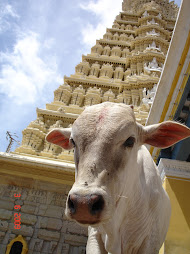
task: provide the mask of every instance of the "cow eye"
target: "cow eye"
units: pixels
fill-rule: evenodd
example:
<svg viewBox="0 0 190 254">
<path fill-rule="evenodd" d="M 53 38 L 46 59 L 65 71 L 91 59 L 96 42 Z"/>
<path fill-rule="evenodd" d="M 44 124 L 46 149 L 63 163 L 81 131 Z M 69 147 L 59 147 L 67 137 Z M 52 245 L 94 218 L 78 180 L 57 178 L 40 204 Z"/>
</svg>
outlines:
<svg viewBox="0 0 190 254">
<path fill-rule="evenodd" d="M 76 145 L 73 139 L 71 138 L 70 137 L 70 141 L 73 145 L 75 148 Z"/>
<path fill-rule="evenodd" d="M 130 137 L 124 142 L 123 146 L 124 144 L 124 147 L 133 147 L 135 142 L 135 138 L 134 137 Z"/>
</svg>

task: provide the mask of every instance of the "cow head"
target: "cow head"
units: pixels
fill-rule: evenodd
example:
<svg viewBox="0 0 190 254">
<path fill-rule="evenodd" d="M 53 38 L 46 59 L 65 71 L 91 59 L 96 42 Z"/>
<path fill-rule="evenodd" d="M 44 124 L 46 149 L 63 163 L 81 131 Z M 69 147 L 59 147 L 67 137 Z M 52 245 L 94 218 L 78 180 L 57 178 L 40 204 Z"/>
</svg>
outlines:
<svg viewBox="0 0 190 254">
<path fill-rule="evenodd" d="M 132 107 L 124 104 L 119 104 L 107 102 L 86 108 L 82 114 L 77 119 L 74 123 L 72 129 L 53 129 L 46 137 L 47 141 L 60 146 L 65 149 L 74 149 L 74 155 L 76 168 L 75 177 L 75 182 L 67 198 L 66 211 L 67 218 L 73 219 L 82 224 L 92 225 L 94 224 L 103 223 L 111 218 L 113 210 L 118 205 L 118 201 L 122 196 L 124 188 L 132 189 L 136 183 L 136 180 L 139 173 L 137 165 L 138 161 L 138 151 L 141 145 L 145 143 L 158 147 L 163 148 L 169 147 L 180 140 L 190 136 L 190 131 L 186 126 L 173 122 L 166 122 L 159 124 L 144 127 L 136 122 Z"/>
</svg>

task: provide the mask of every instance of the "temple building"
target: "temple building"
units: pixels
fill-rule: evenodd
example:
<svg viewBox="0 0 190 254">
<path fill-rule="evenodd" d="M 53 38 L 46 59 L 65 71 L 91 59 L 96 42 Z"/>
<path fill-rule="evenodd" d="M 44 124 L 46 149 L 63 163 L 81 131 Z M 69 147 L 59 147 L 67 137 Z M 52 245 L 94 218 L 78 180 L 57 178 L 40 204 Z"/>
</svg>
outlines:
<svg viewBox="0 0 190 254">
<path fill-rule="evenodd" d="M 69 77 L 65 76 L 64 81 L 54 92 L 54 101 L 46 105 L 46 109 L 37 109 L 37 118 L 24 129 L 22 143 L 13 153 L 0 153 L 0 249 L 2 254 L 14 253 L 14 248 L 20 249 L 20 254 L 35 254 L 39 253 L 64 254 L 84 254 L 87 238 L 87 229 L 67 220 L 64 215 L 64 211 L 67 195 L 74 181 L 74 167 L 73 151 L 66 151 L 57 146 L 45 141 L 45 136 L 51 129 L 59 127 L 70 127 L 85 108 L 89 106 L 107 101 L 118 103 L 133 104 L 136 118 L 139 123 L 146 125 L 160 122 L 166 120 L 178 120 L 190 127 L 190 81 L 189 74 L 190 70 L 189 59 L 190 35 L 189 31 L 190 19 L 188 12 L 190 8 L 189 0 L 183 0 L 179 11 L 178 6 L 168 0 L 123 0 L 122 11 L 115 19 L 111 28 L 107 29 L 102 39 L 96 41 L 96 45 L 91 48 L 91 53 L 82 56 L 82 61 L 75 67 L 75 73 Z M 152 147 L 149 148 L 154 160 L 159 163 L 159 169 L 161 173 L 164 187 L 168 192 L 172 203 L 172 212 L 171 225 L 165 242 L 159 254 L 186 254 L 190 252 L 190 214 L 190 206 L 188 200 L 188 191 L 190 194 L 190 140 L 188 139 L 171 148 L 161 151 Z M 20 213 L 20 225 L 18 217 L 15 221 L 15 213 Z"/>
<path fill-rule="evenodd" d="M 158 88 L 156 94 L 149 116 L 146 123 L 148 125 L 161 122 L 168 120 L 174 120 L 184 124 L 190 128 L 190 29 L 190 16 L 189 18 L 190 2 L 187 0 L 183 0 L 180 9 L 170 46 L 161 77 L 158 84 Z M 190 188 L 190 137 L 169 148 L 161 150 L 151 147 L 150 151 L 154 160 L 158 163 L 158 167 L 160 172 L 164 187 L 169 195 L 172 207 L 172 212 L 169 229 L 164 246 L 163 247 L 159 254 L 181 253 L 188 254 L 190 251 L 190 204 L 189 200 Z"/>
<path fill-rule="evenodd" d="M 51 158 L 65 161 L 66 162 L 73 162 L 73 152 L 62 151 L 62 149 L 54 145 L 51 145 L 44 140 L 45 136 L 50 129 L 57 127 L 70 127 L 85 107 L 107 101 L 129 104 L 133 104 L 136 118 L 141 124 L 145 124 L 155 93 L 157 84 L 161 74 L 168 49 L 178 10 L 177 6 L 167 1 L 158 1 L 123 1 L 123 11 L 115 18 L 112 28 L 108 28 L 102 39 L 96 41 L 96 45 L 92 47 L 90 54 L 82 55 L 82 61 L 76 66 L 74 74 L 69 77 L 64 76 L 64 82 L 54 93 L 54 101 L 47 104 L 46 109 L 37 109 L 37 119 L 29 124 L 27 128 L 23 130 L 23 138 L 22 145 L 14 151 L 17 154 L 24 154 L 46 158 Z"/>
</svg>

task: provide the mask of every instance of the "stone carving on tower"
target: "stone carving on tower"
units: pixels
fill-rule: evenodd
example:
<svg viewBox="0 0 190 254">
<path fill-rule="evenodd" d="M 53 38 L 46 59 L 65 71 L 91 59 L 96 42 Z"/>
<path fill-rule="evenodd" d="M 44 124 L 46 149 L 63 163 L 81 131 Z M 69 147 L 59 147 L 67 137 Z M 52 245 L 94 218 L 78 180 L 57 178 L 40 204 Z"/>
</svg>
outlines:
<svg viewBox="0 0 190 254">
<path fill-rule="evenodd" d="M 107 101 L 118 103 L 133 104 L 137 121 L 142 124 L 145 124 L 152 103 L 155 95 L 157 86 L 163 67 L 175 22 L 178 11 L 178 6 L 168 0 L 124 0 L 122 5 L 123 11 L 115 18 L 112 28 L 107 29 L 102 39 L 97 40 L 90 53 L 82 56 L 82 61 L 75 67 L 75 73 L 68 77 L 64 76 L 64 83 L 54 93 L 54 101 L 46 105 L 46 109 L 37 109 L 37 120 L 30 123 L 28 127 L 23 132 L 23 138 L 22 145 L 16 149 L 15 153 L 31 154 L 35 156 L 40 156 L 63 160 L 69 162 L 73 162 L 72 151 L 64 151 L 57 147 L 46 143 L 44 139 L 47 132 L 52 128 L 57 126 L 66 127 L 71 126 L 75 120 L 84 109 L 86 107 Z"/>
</svg>

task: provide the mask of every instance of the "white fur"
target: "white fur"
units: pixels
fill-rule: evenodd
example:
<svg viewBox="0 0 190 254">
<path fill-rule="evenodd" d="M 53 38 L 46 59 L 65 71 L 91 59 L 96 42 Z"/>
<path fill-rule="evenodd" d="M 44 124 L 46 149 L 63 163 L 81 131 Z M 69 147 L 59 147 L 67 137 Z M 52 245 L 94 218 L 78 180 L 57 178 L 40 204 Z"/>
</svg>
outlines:
<svg viewBox="0 0 190 254">
<path fill-rule="evenodd" d="M 75 143 L 76 180 L 69 194 L 76 194 L 82 197 L 93 194 L 102 196 L 104 201 L 104 207 L 100 215 L 99 221 L 94 225 L 90 225 L 89 219 L 89 235 L 87 245 L 87 254 L 158 254 L 159 250 L 163 243 L 168 229 L 171 210 L 169 198 L 163 187 L 157 168 L 149 152 L 143 144 L 145 143 L 159 147 L 167 147 L 172 145 L 180 140 L 190 136 L 190 129 L 178 123 L 170 121 L 146 127 L 144 127 L 136 122 L 132 107 L 122 104 L 118 104 L 106 102 L 101 104 L 86 108 L 74 123 L 72 129 L 53 130 L 46 137 L 48 141 L 57 144 L 66 149 L 71 149 Z M 126 140 L 132 136 L 135 140 L 133 147 L 126 146 Z M 67 203 L 65 212 L 68 218 L 73 219 Z M 81 217 L 78 221 L 83 221 Z"/>
</svg>

